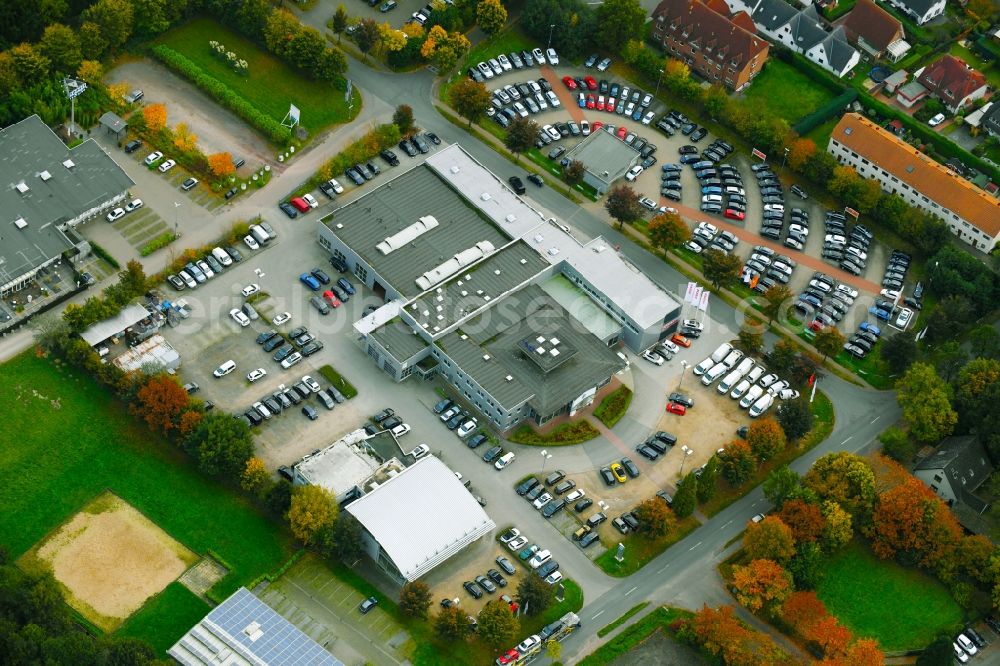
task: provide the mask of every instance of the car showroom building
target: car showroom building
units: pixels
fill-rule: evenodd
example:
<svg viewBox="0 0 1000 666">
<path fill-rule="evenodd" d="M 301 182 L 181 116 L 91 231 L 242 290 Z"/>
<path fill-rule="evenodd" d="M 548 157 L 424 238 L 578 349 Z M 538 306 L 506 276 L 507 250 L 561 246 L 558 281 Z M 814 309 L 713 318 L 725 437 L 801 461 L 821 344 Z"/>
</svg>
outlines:
<svg viewBox="0 0 1000 666">
<path fill-rule="evenodd" d="M 318 225 L 318 242 L 386 302 L 354 324 L 362 348 L 385 371 L 401 382 L 414 373 L 426 379 L 440 373 L 501 430 L 506 430 L 527 419 L 539 424 L 585 406 L 625 363 L 613 350 L 623 344 L 637 353 L 670 335 L 677 327 L 682 305 L 600 237 L 581 242 L 568 227 L 532 207 L 458 145 L 451 145 L 416 166 L 323 218 Z"/>
</svg>

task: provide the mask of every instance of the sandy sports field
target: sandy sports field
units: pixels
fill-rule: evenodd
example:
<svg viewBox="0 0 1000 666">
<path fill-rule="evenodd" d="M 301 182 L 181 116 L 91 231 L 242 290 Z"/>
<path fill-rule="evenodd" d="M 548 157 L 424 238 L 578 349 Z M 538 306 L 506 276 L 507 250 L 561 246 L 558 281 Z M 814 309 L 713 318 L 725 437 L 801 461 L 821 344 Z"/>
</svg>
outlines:
<svg viewBox="0 0 1000 666">
<path fill-rule="evenodd" d="M 127 618 L 199 559 L 197 555 L 180 544 L 129 504 L 111 493 L 105 493 L 86 506 L 20 559 L 25 569 L 45 569 L 51 571 L 63 590 L 68 603 L 88 620 L 106 631 L 113 631 Z"/>
</svg>

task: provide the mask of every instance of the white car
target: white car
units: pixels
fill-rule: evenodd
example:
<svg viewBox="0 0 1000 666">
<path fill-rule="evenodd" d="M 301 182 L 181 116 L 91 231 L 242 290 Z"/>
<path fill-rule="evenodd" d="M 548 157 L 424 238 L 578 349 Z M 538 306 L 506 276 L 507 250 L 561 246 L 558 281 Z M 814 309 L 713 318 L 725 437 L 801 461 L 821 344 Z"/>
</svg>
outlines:
<svg viewBox="0 0 1000 666">
<path fill-rule="evenodd" d="M 287 369 L 293 366 L 302 360 L 302 355 L 298 352 L 294 352 L 280 362 L 283 369 Z"/>
<path fill-rule="evenodd" d="M 658 354 L 650 350 L 646 350 L 642 352 L 642 357 L 646 360 L 658 366 L 662 366 L 664 362 L 664 358 Z"/>
<path fill-rule="evenodd" d="M 558 130 L 551 125 L 544 125 L 542 129 L 545 133 L 555 141 L 557 141 L 562 137 Z"/>
<path fill-rule="evenodd" d="M 555 49 L 551 48 L 547 48 L 545 53 L 548 60 L 549 64 L 554 66 L 559 64 L 559 58 Z"/>
<path fill-rule="evenodd" d="M 762 388 L 766 388 L 772 385 L 776 381 L 778 380 L 778 375 L 771 373 L 766 375 L 759 380 L 759 384 Z"/>
<path fill-rule="evenodd" d="M 255 283 L 252 283 L 243 288 L 241 292 L 244 297 L 248 297 L 260 291 L 259 285 Z"/>
<path fill-rule="evenodd" d="M 589 122 L 585 119 L 580 121 L 580 126 L 581 132 L 583 136 L 589 136 L 591 132 L 591 127 Z"/>
<path fill-rule="evenodd" d="M 534 555 L 529 562 L 532 569 L 537 569 L 551 558 L 551 554 L 549 550 L 541 550 Z"/>
<path fill-rule="evenodd" d="M 739 407 L 746 409 L 752 406 L 759 398 L 765 394 L 765 390 L 761 387 L 754 384 L 740 400 Z"/>
<path fill-rule="evenodd" d="M 125 216 L 125 211 L 121 208 L 116 208 L 106 216 L 108 222 L 114 222 L 121 218 Z"/>
<path fill-rule="evenodd" d="M 344 190 L 343 186 L 335 179 L 331 178 L 328 182 L 333 188 L 336 194 L 342 194 Z"/>
<path fill-rule="evenodd" d="M 744 379 L 737 384 L 730 393 L 730 397 L 734 399 L 738 399 L 742 397 L 750 388 L 752 386 L 752 382 L 746 379 Z"/>
<path fill-rule="evenodd" d="M 541 643 L 541 638 L 537 635 L 532 635 L 523 640 L 516 648 L 523 656 Z"/>
<path fill-rule="evenodd" d="M 288 312 L 282 312 L 275 316 L 272 320 L 272 324 L 276 325 L 280 325 L 288 322 L 291 318 L 291 314 Z"/>
<path fill-rule="evenodd" d="M 686 328 L 694 329 L 699 331 L 703 331 L 703 324 L 697 320 L 691 319 L 686 319 L 682 321 L 682 326 Z"/>
<path fill-rule="evenodd" d="M 550 90 L 551 91 L 546 91 L 545 96 L 551 106 L 554 108 L 561 106 L 561 104 L 555 92 Z"/>
<path fill-rule="evenodd" d="M 497 59 L 504 71 L 511 71 L 513 68 L 513 66 L 505 54 L 501 54 L 497 56 Z"/>
<path fill-rule="evenodd" d="M 708 357 L 698 364 L 693 368 L 693 372 L 695 376 L 701 376 L 715 365 L 716 363 L 712 357 Z"/>
<path fill-rule="evenodd" d="M 457 435 L 462 438 L 466 437 L 476 430 L 477 426 L 475 422 L 470 420 L 462 424 L 457 430 Z"/>
<path fill-rule="evenodd" d="M 897 299 L 901 292 L 899 290 L 883 289 L 879 292 L 882 297 L 887 298 L 893 300 Z"/>
<path fill-rule="evenodd" d="M 714 225 L 710 223 L 704 222 L 700 222 L 697 226 L 697 228 L 705 229 L 710 232 L 713 236 L 718 233 L 718 228 Z"/>
<path fill-rule="evenodd" d="M 574 502 L 581 499 L 586 495 L 585 490 L 581 489 L 577 489 L 569 493 L 565 498 L 566 502 L 569 503 Z"/>
<path fill-rule="evenodd" d="M 545 578 L 545 582 L 551 585 L 554 585 L 562 581 L 564 575 L 559 571 L 557 570 Z"/>
<path fill-rule="evenodd" d="M 197 267 L 201 269 L 207 279 L 215 278 L 215 274 L 211 268 L 204 260 L 199 260 L 195 262 Z"/>
<path fill-rule="evenodd" d="M 230 310 L 229 314 L 232 319 L 242 327 L 246 327 L 250 324 L 250 320 L 239 308 L 234 308 Z"/>
<path fill-rule="evenodd" d="M 306 384 L 313 393 L 319 393 L 321 389 L 320 384 L 309 375 L 306 375 L 301 378 L 302 383 Z"/>
<path fill-rule="evenodd" d="M 552 495 L 547 492 L 543 492 L 539 497 L 534 500 L 533 505 L 534 508 L 539 510 L 545 506 L 548 502 L 552 500 Z"/>
<path fill-rule="evenodd" d="M 125 205 L 124 210 L 127 214 L 143 207 L 143 200 L 136 198 L 131 201 Z"/>
<path fill-rule="evenodd" d="M 945 120 L 945 116 L 943 113 L 939 113 L 934 116 L 928 121 L 929 126 L 934 127 L 941 124 Z"/>
<path fill-rule="evenodd" d="M 428 444 L 421 444 L 408 453 L 416 460 L 420 458 L 429 453 L 430 450 Z"/>
<path fill-rule="evenodd" d="M 494 466 L 496 470 L 502 470 L 512 462 L 513 462 L 515 458 L 515 454 L 512 452 L 508 452 L 501 457 L 495 461 Z"/>
<path fill-rule="evenodd" d="M 953 647 L 956 659 L 961 663 L 969 663 L 969 657 L 960 647 L 957 643 L 953 642 Z"/>
<path fill-rule="evenodd" d="M 912 310 L 907 308 L 903 308 L 900 312 L 896 320 L 896 326 L 900 328 L 905 328 L 909 322 L 913 314 Z"/>
<path fill-rule="evenodd" d="M 158 169 L 162 174 L 168 171 L 176 165 L 176 161 L 172 159 L 168 159 L 159 166 Z"/>
<path fill-rule="evenodd" d="M 163 153 L 159 151 L 155 151 L 146 157 L 144 160 L 145 165 L 150 166 L 163 157 Z"/>
<path fill-rule="evenodd" d="M 858 296 L 858 291 L 845 284 L 838 284 L 836 288 L 837 291 L 846 295 L 855 300 Z"/>
<path fill-rule="evenodd" d="M 975 655 L 978 651 L 976 647 L 970 639 L 962 633 L 961 633 L 955 638 L 960 647 L 971 656 Z"/>
<path fill-rule="evenodd" d="M 678 345 L 669 340 L 664 340 L 659 343 L 660 345 L 671 353 L 676 354 L 680 353 L 680 349 Z"/>
<path fill-rule="evenodd" d="M 246 235 L 243 240 L 244 244 L 251 250 L 257 250 L 261 248 L 255 238 L 251 235 Z"/>
<path fill-rule="evenodd" d="M 545 65 L 545 56 L 542 50 L 536 47 L 531 52 L 533 57 L 535 61 L 538 65 Z"/>
<path fill-rule="evenodd" d="M 254 382 L 266 376 L 268 374 L 264 368 L 259 368 L 254 370 L 253 370 L 247 374 L 247 378 L 249 382 Z"/>
<path fill-rule="evenodd" d="M 781 380 L 776 382 L 770 386 L 766 389 L 769 394 L 776 397 L 783 391 L 790 387 L 790 383 L 786 380 Z"/>
<path fill-rule="evenodd" d="M 516 552 L 522 548 L 528 543 L 528 539 L 523 536 L 518 536 L 510 540 L 506 545 L 510 551 Z"/>
<path fill-rule="evenodd" d="M 773 403 L 774 397 L 770 394 L 765 394 L 758 399 L 751 407 L 748 414 L 753 418 L 756 418 L 768 410 Z"/>
<path fill-rule="evenodd" d="M 649 125 L 655 116 L 654 112 L 648 111 L 644 116 L 640 122 L 644 125 Z"/>
<path fill-rule="evenodd" d="M 635 165 L 627 172 L 626 176 L 626 180 L 631 181 L 635 181 L 638 176 L 643 172 L 644 168 L 640 165 Z"/>
<path fill-rule="evenodd" d="M 302 198 L 307 202 L 310 207 L 314 209 L 318 207 L 318 202 L 314 196 L 308 193 L 302 195 Z"/>
<path fill-rule="evenodd" d="M 693 241 L 688 241 L 682 246 L 694 253 L 699 254 L 703 251 L 703 247 Z"/>
<path fill-rule="evenodd" d="M 656 206 L 656 202 L 648 197 L 641 197 L 639 200 L 640 205 L 649 210 L 654 210 Z"/>
<path fill-rule="evenodd" d="M 391 433 L 396 437 L 400 437 L 410 432 L 412 427 L 409 424 L 403 423 L 391 429 Z"/>
<path fill-rule="evenodd" d="M 500 537 L 500 541 L 505 544 L 508 543 L 521 535 L 520 531 L 516 528 L 511 528 Z"/>
</svg>

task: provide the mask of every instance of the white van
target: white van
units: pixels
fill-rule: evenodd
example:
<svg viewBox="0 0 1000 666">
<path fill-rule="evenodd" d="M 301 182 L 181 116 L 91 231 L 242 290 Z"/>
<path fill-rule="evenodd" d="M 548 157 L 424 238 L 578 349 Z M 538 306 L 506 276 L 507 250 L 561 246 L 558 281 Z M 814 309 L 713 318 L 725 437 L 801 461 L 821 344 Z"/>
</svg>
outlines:
<svg viewBox="0 0 1000 666">
<path fill-rule="evenodd" d="M 717 390 L 720 394 L 725 394 L 742 378 L 742 374 L 735 370 L 727 375 L 718 385 Z"/>
<path fill-rule="evenodd" d="M 767 370 L 761 365 L 757 363 L 751 371 L 746 375 L 746 379 L 752 383 L 756 383 L 764 373 Z"/>
<path fill-rule="evenodd" d="M 502 470 L 512 462 L 513 462 L 515 458 L 515 454 L 512 452 L 508 452 L 496 461 L 495 461 L 494 465 L 497 470 Z"/>
<path fill-rule="evenodd" d="M 723 363 L 718 363 L 705 373 L 701 380 L 702 383 L 707 386 L 710 385 L 722 376 L 729 368 Z"/>
<path fill-rule="evenodd" d="M 740 407 L 745 409 L 750 407 L 754 402 L 764 394 L 765 389 L 758 385 L 753 385 L 742 398 L 740 401 Z"/>
<path fill-rule="evenodd" d="M 222 266 L 227 267 L 232 264 L 232 259 L 226 251 L 219 247 L 215 247 L 212 251 L 212 255 Z"/>
<path fill-rule="evenodd" d="M 745 357 L 739 364 L 736 369 L 741 375 L 746 375 L 754 367 L 755 363 L 753 359 L 749 357 Z"/>
<path fill-rule="evenodd" d="M 250 225 L 250 234 L 262 245 L 268 243 L 271 239 L 270 235 L 261 227 L 258 225 Z"/>
<path fill-rule="evenodd" d="M 216 378 L 220 378 L 232 372 L 237 368 L 236 363 L 232 360 L 228 360 L 221 365 L 212 373 Z"/>
<path fill-rule="evenodd" d="M 703 375 L 714 366 L 716 362 L 713 357 L 710 356 L 699 363 L 693 368 L 693 372 L 695 376 L 701 376 Z"/>
<path fill-rule="evenodd" d="M 752 385 L 752 382 L 747 379 L 744 379 L 735 386 L 729 396 L 734 399 L 738 399 L 747 392 Z"/>
<path fill-rule="evenodd" d="M 720 362 L 733 350 L 732 346 L 728 343 L 722 343 L 711 355 L 711 360 L 716 363 Z"/>
<path fill-rule="evenodd" d="M 728 355 L 722 362 L 727 368 L 731 368 L 737 364 L 744 356 L 742 352 L 738 350 L 732 350 Z"/>
<path fill-rule="evenodd" d="M 771 394 L 765 394 L 758 399 L 749 410 L 749 414 L 752 418 L 756 418 L 765 412 L 773 404 L 774 398 Z"/>
</svg>

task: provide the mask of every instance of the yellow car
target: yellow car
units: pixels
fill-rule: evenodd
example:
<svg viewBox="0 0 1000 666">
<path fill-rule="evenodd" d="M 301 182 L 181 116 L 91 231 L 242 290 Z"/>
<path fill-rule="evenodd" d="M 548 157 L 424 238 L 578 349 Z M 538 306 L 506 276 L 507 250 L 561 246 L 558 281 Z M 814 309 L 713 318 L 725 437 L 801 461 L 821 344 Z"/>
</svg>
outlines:
<svg viewBox="0 0 1000 666">
<path fill-rule="evenodd" d="M 624 467 L 620 463 L 616 462 L 610 465 L 611 470 L 618 483 L 623 484 L 627 482 L 627 478 Z"/>
</svg>

